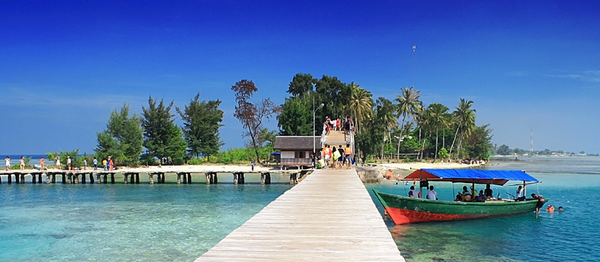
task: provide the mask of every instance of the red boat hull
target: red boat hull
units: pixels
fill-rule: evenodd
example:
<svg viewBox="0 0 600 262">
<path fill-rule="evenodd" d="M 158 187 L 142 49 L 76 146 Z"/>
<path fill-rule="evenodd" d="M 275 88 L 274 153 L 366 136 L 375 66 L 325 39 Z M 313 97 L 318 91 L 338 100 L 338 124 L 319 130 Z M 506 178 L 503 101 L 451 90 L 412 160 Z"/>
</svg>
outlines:
<svg viewBox="0 0 600 262">
<path fill-rule="evenodd" d="M 428 212 L 409 210 L 397 208 L 387 207 L 385 209 L 387 213 L 394 222 L 396 224 L 420 223 L 425 222 L 445 221 L 460 220 L 474 219 L 479 218 L 492 217 L 492 215 L 472 215 L 450 214 L 432 213 Z"/>
</svg>

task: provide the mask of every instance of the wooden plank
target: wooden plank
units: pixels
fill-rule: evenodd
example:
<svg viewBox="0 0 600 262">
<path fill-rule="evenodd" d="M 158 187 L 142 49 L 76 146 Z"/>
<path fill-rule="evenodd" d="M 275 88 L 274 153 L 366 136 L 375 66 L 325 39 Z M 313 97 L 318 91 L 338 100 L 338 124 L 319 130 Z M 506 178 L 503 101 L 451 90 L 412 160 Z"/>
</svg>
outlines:
<svg viewBox="0 0 600 262">
<path fill-rule="evenodd" d="M 366 189 L 353 169 L 334 170 L 327 169 L 315 171 L 296 186 L 286 192 L 196 260 L 197 261 L 404 261 L 396 245 Z"/>
</svg>

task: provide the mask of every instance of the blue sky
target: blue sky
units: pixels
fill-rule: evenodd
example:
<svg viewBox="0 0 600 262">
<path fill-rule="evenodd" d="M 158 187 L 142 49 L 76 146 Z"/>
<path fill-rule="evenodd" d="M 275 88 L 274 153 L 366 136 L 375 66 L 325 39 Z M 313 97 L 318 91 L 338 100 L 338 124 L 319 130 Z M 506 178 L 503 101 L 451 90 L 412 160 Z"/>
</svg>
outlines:
<svg viewBox="0 0 600 262">
<path fill-rule="evenodd" d="M 111 111 L 129 102 L 132 111 L 139 113 L 150 95 L 183 108 L 199 91 L 203 100 L 221 99 L 225 116 L 221 136 L 225 143 L 224 149 L 243 146 L 240 124 L 233 116 L 234 98 L 231 86 L 241 79 L 253 80 L 259 89 L 255 99 L 270 98 L 278 104 L 283 103 L 289 82 L 296 73 L 308 73 L 318 78 L 324 75 L 336 76 L 343 82 L 355 82 L 378 97 L 393 99 L 401 87 L 412 86 L 421 91 L 424 104 L 439 102 L 453 110 L 461 97 L 474 101 L 478 125 L 489 124 L 493 131 L 493 144 L 529 149 L 531 129 L 534 134 L 534 148 L 577 152 L 600 153 L 599 127 L 600 95 L 600 2 L 594 1 L 199 1 L 36 1 L 0 1 L 0 109 L 3 113 L 0 140 L 0 152 L 7 154 L 32 154 L 80 149 L 91 154 L 96 146 L 96 133 L 104 130 Z M 275 130 L 276 120 L 267 124 Z"/>
</svg>

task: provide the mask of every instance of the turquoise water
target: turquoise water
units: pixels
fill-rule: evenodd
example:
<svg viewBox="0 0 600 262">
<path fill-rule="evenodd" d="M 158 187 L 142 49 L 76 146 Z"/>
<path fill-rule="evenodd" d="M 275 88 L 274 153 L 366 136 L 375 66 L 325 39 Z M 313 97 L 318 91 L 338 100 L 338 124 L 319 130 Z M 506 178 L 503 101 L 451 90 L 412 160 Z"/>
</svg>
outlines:
<svg viewBox="0 0 600 262">
<path fill-rule="evenodd" d="M 32 184 L 17 184 L 7 185 L 5 181 L 0 187 L 0 261 L 192 261 L 217 243 L 224 237 L 288 189 L 291 185 L 283 184 L 262 185 L 258 184 L 237 185 L 227 184 L 207 185 L 200 183 L 190 185 L 162 184 L 149 185 L 97 184 L 92 185 Z M 394 226 L 389 219 L 384 218 L 402 254 L 408 262 L 415 261 L 597 261 L 600 256 L 600 249 L 596 243 L 600 236 L 598 224 L 600 213 L 596 199 L 600 198 L 600 157 L 552 158 L 533 157 L 517 161 L 494 161 L 489 168 L 524 170 L 544 182 L 536 186 L 528 186 L 528 193 L 538 193 L 550 198 L 549 204 L 566 208 L 564 213 L 542 212 L 537 216 L 533 213 L 516 216 L 464 221 L 417 224 Z M 367 188 L 377 188 L 386 192 L 404 194 L 404 185 L 386 181 L 380 184 L 368 184 Z M 455 186 L 433 183 L 440 198 L 452 199 L 461 184 Z M 515 187 L 493 187 L 495 193 L 505 197 L 509 193 L 514 194 Z"/>
<path fill-rule="evenodd" d="M 198 184 L 186 185 L 167 184 L 157 185 L 142 184 L 138 185 L 108 184 L 81 185 L 43 184 L 1 184 L 0 189 L 0 261 L 192 261 L 205 252 L 288 189 L 291 185 L 281 184 L 262 185 L 258 184 L 246 185 L 221 184 L 213 185 Z"/>
<path fill-rule="evenodd" d="M 550 213 L 543 210 L 538 216 L 534 212 L 521 215 L 477 220 L 399 225 L 394 225 L 388 218 L 384 218 L 403 256 L 409 261 L 598 261 L 600 256 L 600 246 L 596 243 L 600 236 L 600 213 L 597 201 L 600 197 L 600 173 L 595 167 L 600 165 L 600 157 L 587 157 L 566 159 L 562 158 L 534 158 L 525 161 L 511 162 L 501 161 L 492 163 L 491 169 L 508 169 L 525 170 L 543 182 L 537 185 L 528 186 L 528 194 L 537 193 L 551 199 L 546 205 L 563 206 L 566 211 Z M 433 183 L 440 198 L 450 200 L 464 184 L 449 185 L 442 183 Z M 370 184 L 367 188 L 376 188 L 386 192 L 405 194 L 404 185 L 385 180 L 380 184 Z M 515 187 L 492 187 L 494 194 L 500 193 L 504 199 L 509 192 L 514 195 Z"/>
</svg>

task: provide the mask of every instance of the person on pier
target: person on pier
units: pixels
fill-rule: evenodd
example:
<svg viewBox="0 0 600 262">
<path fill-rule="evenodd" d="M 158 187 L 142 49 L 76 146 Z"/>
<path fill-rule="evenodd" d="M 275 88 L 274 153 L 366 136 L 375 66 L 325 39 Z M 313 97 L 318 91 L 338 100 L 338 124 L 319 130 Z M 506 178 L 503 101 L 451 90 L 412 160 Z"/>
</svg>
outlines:
<svg viewBox="0 0 600 262">
<path fill-rule="evenodd" d="M 344 150 L 345 158 L 344 165 L 349 168 L 352 164 L 352 158 L 351 160 L 352 154 L 352 149 L 350 148 L 350 144 L 347 144 L 345 149 Z"/>
<path fill-rule="evenodd" d="M 10 170 L 10 157 L 8 156 L 6 156 L 5 161 L 5 169 L 6 171 Z"/>
<path fill-rule="evenodd" d="M 25 159 L 23 155 L 20 159 L 20 170 L 24 170 L 25 164 Z"/>
<path fill-rule="evenodd" d="M 55 158 L 55 164 L 56 168 L 60 170 L 61 169 L 60 160 L 60 156 L 57 155 Z"/>
<path fill-rule="evenodd" d="M 45 168 L 45 162 L 44 157 L 41 157 L 40 162 L 40 170 L 42 170 L 42 172 Z"/>
</svg>

